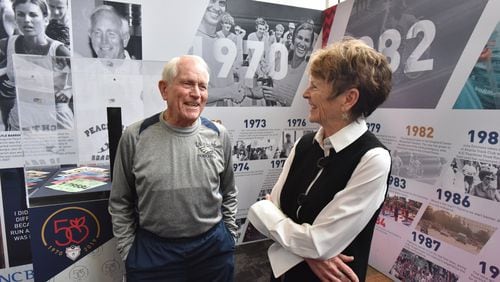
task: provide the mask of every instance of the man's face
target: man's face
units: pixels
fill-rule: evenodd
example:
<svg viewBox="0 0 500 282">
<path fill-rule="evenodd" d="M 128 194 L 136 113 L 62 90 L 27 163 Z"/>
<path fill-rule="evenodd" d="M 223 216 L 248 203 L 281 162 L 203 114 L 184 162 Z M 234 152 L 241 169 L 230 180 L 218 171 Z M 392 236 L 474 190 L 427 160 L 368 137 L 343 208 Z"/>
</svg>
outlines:
<svg viewBox="0 0 500 282">
<path fill-rule="evenodd" d="M 167 110 L 165 118 L 169 124 L 178 127 L 188 127 L 194 124 L 201 114 L 206 104 L 208 96 L 208 72 L 191 58 L 181 58 L 178 64 L 178 74 L 171 83 L 162 80 L 159 83 L 159 88 L 162 95 L 163 99 L 167 101 Z"/>
<path fill-rule="evenodd" d="M 125 59 L 124 50 L 124 41 L 121 32 L 121 21 L 118 17 L 111 13 L 105 12 L 101 12 L 96 18 L 90 32 L 90 35 L 92 47 L 98 58 L 117 59 Z"/>
<path fill-rule="evenodd" d="M 67 0 L 48 0 L 48 4 L 50 11 L 50 15 L 51 19 L 60 20 L 61 20 L 65 17 L 67 10 Z"/>
</svg>

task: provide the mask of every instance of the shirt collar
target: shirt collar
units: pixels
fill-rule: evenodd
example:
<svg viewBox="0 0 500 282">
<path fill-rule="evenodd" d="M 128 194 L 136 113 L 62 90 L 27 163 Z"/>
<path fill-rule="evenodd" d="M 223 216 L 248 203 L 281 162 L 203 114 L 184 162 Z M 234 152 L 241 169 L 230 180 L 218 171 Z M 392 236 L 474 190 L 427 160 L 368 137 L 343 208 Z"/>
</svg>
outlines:
<svg viewBox="0 0 500 282">
<path fill-rule="evenodd" d="M 186 135 L 190 135 L 196 132 L 199 127 L 201 124 L 201 118 L 199 117 L 193 125 L 188 127 L 177 127 L 172 125 L 164 119 L 164 113 L 168 110 L 163 110 L 160 115 L 160 119 L 164 125 L 166 127 L 172 131 L 173 131 L 179 134 Z"/>
<path fill-rule="evenodd" d="M 359 118 L 346 126 L 334 134 L 325 138 L 324 135 L 324 131 L 323 127 L 320 127 L 315 136 L 314 139 L 320 146 L 324 150 L 326 155 L 328 155 L 328 151 L 333 147 L 337 153 L 339 152 L 348 146 L 356 140 L 367 131 L 366 120 L 363 118 Z"/>
</svg>

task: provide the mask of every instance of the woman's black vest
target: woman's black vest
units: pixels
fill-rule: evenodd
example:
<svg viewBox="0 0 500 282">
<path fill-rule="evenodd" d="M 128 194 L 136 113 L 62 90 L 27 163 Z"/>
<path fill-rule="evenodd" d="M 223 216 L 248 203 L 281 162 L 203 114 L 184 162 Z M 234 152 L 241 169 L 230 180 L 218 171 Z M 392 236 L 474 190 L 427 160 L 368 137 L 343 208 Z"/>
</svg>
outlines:
<svg viewBox="0 0 500 282">
<path fill-rule="evenodd" d="M 363 135 L 347 147 L 337 153 L 331 150 L 329 157 L 324 158 L 324 152 L 314 138 L 314 133 L 305 135 L 296 145 L 294 158 L 280 197 L 280 206 L 284 213 L 298 224 L 307 223 L 311 224 L 324 207 L 332 200 L 336 193 L 344 189 L 352 174 L 364 154 L 371 149 L 378 147 L 386 148 L 371 132 L 366 131 Z M 358 276 L 361 282 L 365 279 L 367 265 L 372 236 L 376 220 L 381 206 L 380 206 L 369 222 L 348 247 L 341 254 L 354 256 L 354 261 L 348 264 Z M 321 166 L 325 168 L 306 196 L 305 192 L 319 171 Z M 296 210 L 301 206 L 298 216 Z M 346 229 L 351 227 L 346 225 Z"/>
</svg>

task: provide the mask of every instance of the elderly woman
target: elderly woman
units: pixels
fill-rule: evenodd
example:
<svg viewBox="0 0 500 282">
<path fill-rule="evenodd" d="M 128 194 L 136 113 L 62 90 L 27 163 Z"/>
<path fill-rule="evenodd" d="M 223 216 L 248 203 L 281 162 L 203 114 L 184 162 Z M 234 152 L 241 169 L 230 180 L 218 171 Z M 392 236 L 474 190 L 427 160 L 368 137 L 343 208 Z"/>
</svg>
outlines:
<svg viewBox="0 0 500 282">
<path fill-rule="evenodd" d="M 293 46 L 288 54 L 288 67 L 286 75 L 282 80 L 273 80 L 273 85 L 266 85 L 262 86 L 263 97 L 268 101 L 277 103 L 283 106 L 290 106 L 294 97 L 298 86 L 306 68 L 308 55 L 312 49 L 314 38 L 314 32 L 312 22 L 304 22 L 294 31 L 292 41 Z M 279 68 L 279 66 L 275 63 L 274 69 Z"/>
<path fill-rule="evenodd" d="M 283 281 L 344 281 L 348 275 L 350 280 L 365 280 L 371 241 L 376 219 L 387 192 L 387 182 L 391 165 L 391 158 L 388 150 L 367 128 L 365 120 L 387 97 L 391 89 L 391 70 L 385 57 L 359 40 L 347 38 L 313 54 L 310 64 L 310 82 L 303 95 L 310 105 L 309 120 L 322 125 L 317 132 L 305 135 L 296 143 L 285 163 L 283 170 L 268 199 L 256 203 L 250 208 L 248 219 L 261 232 L 275 241 L 268 252 L 274 275 Z M 350 262 L 341 254 L 351 256 L 354 260 Z M 350 268 L 359 278 L 349 276 Z M 347 262 L 348 267 L 339 262 L 339 258 Z"/>
<path fill-rule="evenodd" d="M 6 58 L 7 62 L 6 66 L 6 76 L 0 77 L 2 96 L 6 97 L 10 97 L 8 107 L 1 107 L 4 125 L 6 125 L 6 130 L 19 130 L 19 123 L 17 110 L 17 106 L 15 100 L 16 95 L 14 83 L 15 83 L 14 70 L 12 56 L 14 54 L 49 55 L 50 56 L 70 56 L 70 52 L 61 42 L 51 39 L 45 34 L 46 28 L 49 22 L 49 9 L 47 3 L 43 0 L 15 0 L 12 5 L 15 15 L 16 23 L 22 35 L 16 35 L 0 40 L 0 58 Z"/>
</svg>

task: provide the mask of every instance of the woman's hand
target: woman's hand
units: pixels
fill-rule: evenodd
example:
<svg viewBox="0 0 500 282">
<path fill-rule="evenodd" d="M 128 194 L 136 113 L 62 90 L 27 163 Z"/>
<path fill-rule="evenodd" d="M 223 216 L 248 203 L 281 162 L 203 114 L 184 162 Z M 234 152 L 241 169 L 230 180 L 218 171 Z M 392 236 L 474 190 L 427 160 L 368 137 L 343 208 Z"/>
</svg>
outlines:
<svg viewBox="0 0 500 282">
<path fill-rule="evenodd" d="M 72 96 L 72 92 L 71 88 L 66 88 L 68 89 L 63 89 L 59 91 L 55 94 L 55 102 L 58 103 L 68 103 L 70 100 Z"/>
<path fill-rule="evenodd" d="M 305 258 L 305 260 L 311 269 L 322 282 L 327 282 L 331 281 L 338 282 L 348 281 L 359 282 L 357 275 L 353 271 L 346 263 L 354 260 L 354 257 L 341 254 L 335 257 L 325 260 L 317 260 L 313 259 Z"/>
<path fill-rule="evenodd" d="M 267 101 L 271 101 L 278 102 L 278 101 L 273 92 L 274 92 L 274 88 L 273 86 L 263 85 L 262 87 L 262 91 L 264 99 Z"/>
<path fill-rule="evenodd" d="M 244 37 L 246 34 L 246 30 L 242 28 L 239 26 L 238 26 L 234 28 L 235 30 L 235 34 L 240 37 L 243 38 L 244 38 Z"/>
<path fill-rule="evenodd" d="M 240 83 L 236 83 L 232 85 L 233 89 L 231 91 L 231 98 L 234 102 L 238 104 L 242 102 L 245 99 L 246 95 L 245 89 L 243 85 Z"/>
<path fill-rule="evenodd" d="M 270 86 L 264 85 L 261 87 L 262 89 L 263 96 L 266 101 L 270 101 L 275 102 L 282 106 L 288 106 L 291 104 L 286 102 L 288 101 L 281 99 L 274 94 L 274 86 Z"/>
</svg>

